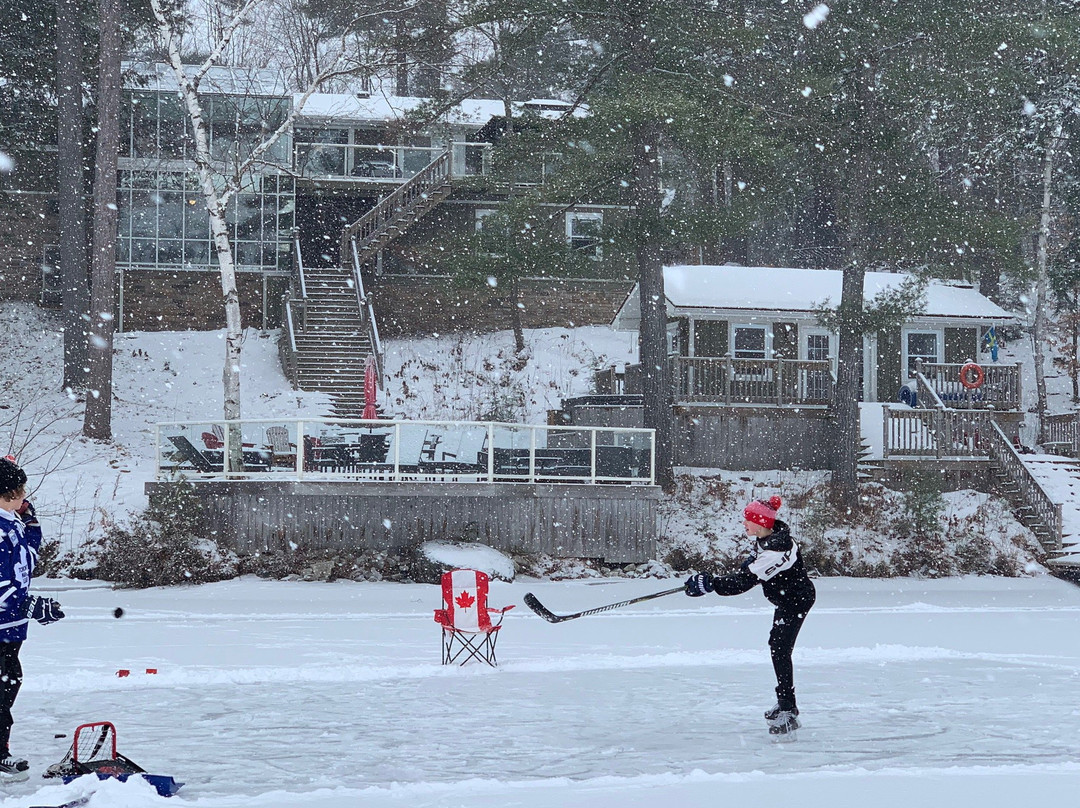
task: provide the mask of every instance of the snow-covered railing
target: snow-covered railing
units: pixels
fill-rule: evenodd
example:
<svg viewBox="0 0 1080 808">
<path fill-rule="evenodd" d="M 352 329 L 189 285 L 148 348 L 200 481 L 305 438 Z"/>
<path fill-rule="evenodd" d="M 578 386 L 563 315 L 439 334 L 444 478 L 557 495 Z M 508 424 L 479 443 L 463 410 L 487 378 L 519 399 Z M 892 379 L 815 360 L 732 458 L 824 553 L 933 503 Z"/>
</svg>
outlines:
<svg viewBox="0 0 1080 808">
<path fill-rule="evenodd" d="M 183 477 L 206 479 L 334 479 L 403 482 L 514 482 L 654 484 L 654 433 L 652 429 L 601 427 L 566 427 L 484 422 L 377 420 L 312 418 L 160 423 L 156 426 L 157 478 L 164 479 Z M 243 458 L 240 468 L 232 466 L 229 443 L 239 433 Z"/>
<path fill-rule="evenodd" d="M 938 395 L 933 386 L 922 372 L 917 369 L 915 375 L 917 394 L 916 399 L 919 405 L 923 408 L 945 410 L 945 404 Z"/>
<path fill-rule="evenodd" d="M 945 409 L 894 409 L 887 406 L 882 409 L 884 414 L 883 433 L 883 457 L 916 457 L 939 458 L 987 457 L 987 451 L 980 438 L 986 431 L 990 422 L 987 413 L 957 411 Z"/>
<path fill-rule="evenodd" d="M 1074 457 L 1080 457 L 1080 429 L 1078 429 L 1078 419 L 1080 419 L 1080 413 L 1065 413 L 1067 414 L 1047 415 L 1042 420 L 1042 430 L 1043 436 L 1040 442 L 1047 450 L 1055 451 Z"/>
<path fill-rule="evenodd" d="M 1016 490 L 1017 497 L 1023 504 L 1022 515 L 1025 521 L 1037 534 L 1045 549 L 1052 551 L 1061 549 L 1063 528 L 1062 504 L 1054 502 L 1049 494 L 1026 466 L 1013 444 L 996 423 L 991 421 L 988 429 L 984 430 L 982 441 L 991 459 L 999 466 Z M 1040 524 L 1047 534 L 1043 536 L 1039 529 Z"/>
<path fill-rule="evenodd" d="M 831 402 L 833 393 L 833 379 L 830 362 L 825 360 L 753 359 L 733 358 L 687 357 L 679 356 L 672 359 L 675 398 L 677 402 L 696 403 L 720 403 L 728 405 L 826 406 Z"/>
<path fill-rule="evenodd" d="M 1020 410 L 1021 406 L 1021 377 L 1019 364 L 989 364 L 980 365 L 983 372 L 983 380 L 979 387 L 974 389 L 965 388 L 961 382 L 961 369 L 966 365 L 958 363 L 929 363 L 919 362 L 916 367 L 922 372 L 945 406 L 952 409 Z"/>
</svg>

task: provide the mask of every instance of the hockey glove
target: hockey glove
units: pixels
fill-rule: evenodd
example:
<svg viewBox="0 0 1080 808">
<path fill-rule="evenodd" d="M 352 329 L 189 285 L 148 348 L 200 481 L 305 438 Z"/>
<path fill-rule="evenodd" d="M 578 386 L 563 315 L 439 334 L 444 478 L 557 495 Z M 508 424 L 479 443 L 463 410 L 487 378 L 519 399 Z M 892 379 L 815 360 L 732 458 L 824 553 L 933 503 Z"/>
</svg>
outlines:
<svg viewBox="0 0 1080 808">
<path fill-rule="evenodd" d="M 685 583 L 684 587 L 687 595 L 693 597 L 702 596 L 713 591 L 713 579 L 711 575 L 707 573 L 699 573 L 689 577 Z"/>
<path fill-rule="evenodd" d="M 62 619 L 65 615 L 61 609 L 59 602 L 50 598 L 43 598 L 39 596 L 31 596 L 27 601 L 26 616 L 43 625 L 49 624 Z"/>
<path fill-rule="evenodd" d="M 16 512 L 26 526 L 34 526 L 39 525 L 34 507 L 30 500 L 24 500 L 23 504 Z"/>
</svg>

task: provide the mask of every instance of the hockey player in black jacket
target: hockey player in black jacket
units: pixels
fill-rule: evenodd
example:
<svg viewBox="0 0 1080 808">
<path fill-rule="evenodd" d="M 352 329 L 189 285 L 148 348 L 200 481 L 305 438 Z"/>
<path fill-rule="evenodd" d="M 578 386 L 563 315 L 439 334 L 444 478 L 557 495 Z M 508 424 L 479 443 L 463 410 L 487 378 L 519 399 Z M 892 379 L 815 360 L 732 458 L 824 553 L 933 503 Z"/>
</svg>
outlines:
<svg viewBox="0 0 1080 808">
<path fill-rule="evenodd" d="M 743 510 L 747 535 L 755 539 L 755 552 L 746 559 L 738 571 L 722 576 L 700 573 L 690 576 L 685 584 L 686 594 L 696 597 L 711 592 L 724 596 L 743 594 L 760 583 L 765 597 L 776 607 L 769 637 L 769 646 L 777 681 L 777 704 L 764 714 L 771 734 L 782 735 L 800 727 L 793 683 L 792 650 L 806 616 L 816 600 L 816 590 L 806 571 L 797 546 L 786 523 L 776 518 L 782 503 L 780 497 L 774 496 L 767 501 L 753 501 Z"/>
</svg>

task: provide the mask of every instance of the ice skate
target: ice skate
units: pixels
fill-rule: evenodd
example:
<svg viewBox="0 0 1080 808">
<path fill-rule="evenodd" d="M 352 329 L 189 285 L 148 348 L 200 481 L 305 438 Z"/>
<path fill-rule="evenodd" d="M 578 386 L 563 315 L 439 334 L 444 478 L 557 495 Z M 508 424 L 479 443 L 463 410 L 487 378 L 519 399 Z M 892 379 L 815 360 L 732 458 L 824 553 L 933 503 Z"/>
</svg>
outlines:
<svg viewBox="0 0 1080 808">
<path fill-rule="evenodd" d="M 794 732 L 799 729 L 801 725 L 797 718 L 798 712 L 796 708 L 791 710 L 770 710 L 766 715 L 770 735 L 775 736 L 793 736 Z"/>
<path fill-rule="evenodd" d="M 17 782 L 29 779 L 29 765 L 27 760 L 14 756 L 9 753 L 2 759 L 0 759 L 0 781 L 5 782 Z"/>
</svg>

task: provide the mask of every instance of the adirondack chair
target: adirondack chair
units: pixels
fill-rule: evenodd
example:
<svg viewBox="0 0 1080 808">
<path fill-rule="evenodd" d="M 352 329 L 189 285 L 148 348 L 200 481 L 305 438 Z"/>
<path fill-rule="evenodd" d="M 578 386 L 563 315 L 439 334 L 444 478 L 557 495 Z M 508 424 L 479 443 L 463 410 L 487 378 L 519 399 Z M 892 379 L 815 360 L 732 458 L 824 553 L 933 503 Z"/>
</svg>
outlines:
<svg viewBox="0 0 1080 808">
<path fill-rule="evenodd" d="M 215 453 L 218 457 L 214 458 L 209 457 L 194 446 L 186 436 L 168 436 L 168 440 L 177 448 L 177 458 L 180 462 L 189 464 L 197 471 L 203 473 L 221 472 L 223 468 L 223 462 L 220 451 Z"/>
<path fill-rule="evenodd" d="M 295 466 L 296 460 L 295 444 L 290 442 L 288 429 L 282 426 L 272 426 L 266 429 L 266 437 L 271 449 L 272 465 L 277 466 Z"/>
<path fill-rule="evenodd" d="M 443 574 L 441 580 L 442 595 L 444 608 L 435 610 L 434 619 L 442 628 L 442 664 L 464 664 L 471 660 L 481 661 L 496 667 L 496 644 L 504 614 L 512 609 L 512 605 L 497 610 L 487 605 L 489 576 L 481 571 L 470 569 L 454 569 Z"/>
</svg>

